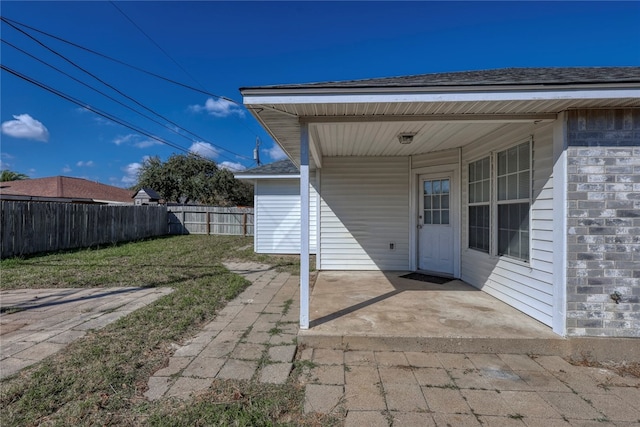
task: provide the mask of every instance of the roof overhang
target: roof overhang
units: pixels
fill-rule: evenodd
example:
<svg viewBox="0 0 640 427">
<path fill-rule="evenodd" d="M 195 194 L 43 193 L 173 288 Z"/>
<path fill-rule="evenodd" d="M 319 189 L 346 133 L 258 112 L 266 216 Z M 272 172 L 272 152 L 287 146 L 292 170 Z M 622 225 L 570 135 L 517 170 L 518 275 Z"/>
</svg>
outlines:
<svg viewBox="0 0 640 427">
<path fill-rule="evenodd" d="M 234 175 L 236 179 L 245 180 L 249 180 L 272 179 L 299 179 L 301 175 L 297 174 L 287 174 L 269 175 L 247 174 L 238 173 Z"/>
<path fill-rule="evenodd" d="M 305 123 L 309 125 L 312 166 L 319 166 L 323 156 L 403 156 L 464 146 L 483 136 L 502 131 L 513 131 L 519 128 L 524 132 L 533 125 L 555 120 L 559 112 L 581 108 L 640 108 L 640 83 L 565 84 L 564 85 L 470 86 L 405 88 L 325 88 L 267 87 L 242 89 L 244 104 L 287 154 L 295 164 L 299 166 L 300 124 Z M 397 143 L 397 135 L 403 132 L 416 134 L 413 144 L 403 145 Z"/>
</svg>

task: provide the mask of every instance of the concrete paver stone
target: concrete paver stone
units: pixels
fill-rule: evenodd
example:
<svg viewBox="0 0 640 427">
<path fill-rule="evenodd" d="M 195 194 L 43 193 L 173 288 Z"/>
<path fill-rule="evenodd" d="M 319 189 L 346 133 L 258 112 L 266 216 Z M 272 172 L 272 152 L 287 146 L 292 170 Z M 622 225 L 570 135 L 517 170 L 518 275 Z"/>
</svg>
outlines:
<svg viewBox="0 0 640 427">
<path fill-rule="evenodd" d="M 311 382 L 316 383 L 330 385 L 341 385 L 345 384 L 345 376 L 344 369 L 345 369 L 343 365 L 318 365 L 310 370 L 309 377 Z"/>
<path fill-rule="evenodd" d="M 225 359 L 217 358 L 213 358 L 198 356 L 182 371 L 182 377 L 207 378 L 212 379 L 216 377 L 222 367 L 225 363 Z"/>
<path fill-rule="evenodd" d="M 345 420 L 345 427 L 361 427 L 365 426 L 370 427 L 389 427 L 389 422 L 387 416 L 381 411 L 357 411 L 349 410 Z"/>
<path fill-rule="evenodd" d="M 277 362 L 286 362 L 288 363 L 293 361 L 295 355 L 296 349 L 296 345 L 286 345 L 282 346 L 274 346 L 269 348 L 268 353 L 270 360 Z"/>
<path fill-rule="evenodd" d="M 208 389 L 212 383 L 212 379 L 207 379 L 184 377 L 179 377 L 176 381 L 165 394 L 168 397 L 174 397 L 184 399 L 191 397 L 195 394 L 202 392 Z"/>
<path fill-rule="evenodd" d="M 226 363 L 215 377 L 222 379 L 249 380 L 252 378 L 256 371 L 257 367 L 257 361 L 250 361 L 231 359 L 227 359 Z"/>
<path fill-rule="evenodd" d="M 459 390 L 446 388 L 426 387 L 422 387 L 423 394 L 430 410 L 438 413 L 451 414 L 471 414 L 471 409 L 462 395 Z"/>
<path fill-rule="evenodd" d="M 389 410 L 394 411 L 414 412 L 419 411 L 427 411 L 428 407 L 420 386 L 416 384 L 394 383 L 388 383 L 383 383 L 384 392 L 384 396 Z"/>
<path fill-rule="evenodd" d="M 338 410 L 343 398 L 344 391 L 342 386 L 310 384 L 306 386 L 305 395 L 304 412 L 308 413 L 317 412 L 315 413 L 330 414 L 335 412 Z"/>
<path fill-rule="evenodd" d="M 393 426 L 406 426 L 435 427 L 436 425 L 431 415 L 431 414 L 423 412 L 391 412 L 391 416 L 393 421 Z"/>
<path fill-rule="evenodd" d="M 290 363 L 274 363 L 272 364 L 265 365 L 262 369 L 260 376 L 260 382 L 265 383 L 282 384 L 286 383 L 290 373 L 293 365 Z"/>
</svg>

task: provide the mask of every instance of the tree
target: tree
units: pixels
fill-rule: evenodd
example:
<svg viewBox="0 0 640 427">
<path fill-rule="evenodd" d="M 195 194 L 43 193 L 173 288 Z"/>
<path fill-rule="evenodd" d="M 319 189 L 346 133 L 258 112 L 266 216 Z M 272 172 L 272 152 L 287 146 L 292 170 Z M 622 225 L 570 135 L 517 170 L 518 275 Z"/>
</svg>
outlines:
<svg viewBox="0 0 640 427">
<path fill-rule="evenodd" d="M 253 205 L 253 192 L 252 187 L 235 179 L 232 173 L 225 169 L 218 168 L 215 162 L 193 154 L 173 154 L 166 162 L 162 162 L 158 156 L 150 157 L 144 161 L 138 175 L 138 183 L 133 189 L 137 191 L 144 186 L 155 190 L 168 202 L 185 203 L 195 202 L 222 206 Z"/>
<path fill-rule="evenodd" d="M 20 173 L 5 169 L 0 172 L 0 182 L 4 182 L 22 180 L 28 179 L 30 178 L 26 174 Z"/>
</svg>

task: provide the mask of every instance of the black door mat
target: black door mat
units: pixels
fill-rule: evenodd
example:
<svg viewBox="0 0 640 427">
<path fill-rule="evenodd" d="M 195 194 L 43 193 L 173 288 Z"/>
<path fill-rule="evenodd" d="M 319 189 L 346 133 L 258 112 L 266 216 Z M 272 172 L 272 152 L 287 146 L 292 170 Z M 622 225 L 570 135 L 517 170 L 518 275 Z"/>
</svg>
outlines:
<svg viewBox="0 0 640 427">
<path fill-rule="evenodd" d="M 419 273 L 418 273 L 413 273 L 407 274 L 399 277 L 409 279 L 438 284 L 445 284 L 455 279 L 450 278 Z"/>
</svg>

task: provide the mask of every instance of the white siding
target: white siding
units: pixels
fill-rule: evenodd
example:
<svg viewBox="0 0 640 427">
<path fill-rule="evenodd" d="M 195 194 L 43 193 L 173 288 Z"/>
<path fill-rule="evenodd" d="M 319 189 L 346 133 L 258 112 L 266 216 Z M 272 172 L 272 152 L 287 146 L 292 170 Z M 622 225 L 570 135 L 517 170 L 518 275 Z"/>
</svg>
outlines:
<svg viewBox="0 0 640 427">
<path fill-rule="evenodd" d="M 299 179 L 260 179 L 256 181 L 255 190 L 255 251 L 259 253 L 300 254 L 300 196 Z M 315 254 L 317 245 L 316 231 L 317 221 L 317 193 L 311 184 L 310 203 L 310 251 Z"/>
<path fill-rule="evenodd" d="M 415 169 L 426 167 L 439 166 L 445 164 L 459 164 L 459 149 L 452 149 L 450 150 L 445 150 L 422 154 L 412 156 L 411 167 Z"/>
<path fill-rule="evenodd" d="M 321 263 L 320 268 L 327 270 L 407 270 L 409 266 L 409 186 L 408 157 L 324 157 L 321 178 L 321 232 L 320 237 Z M 394 243 L 394 249 L 390 250 L 390 243 Z"/>
<path fill-rule="evenodd" d="M 553 255 L 552 251 L 554 228 L 554 218 L 552 210 L 553 181 L 552 176 L 552 124 L 546 124 L 535 130 L 533 148 L 533 197 L 531 209 L 531 258 L 529 264 L 504 257 L 494 257 L 482 252 L 468 249 L 467 231 L 468 217 L 467 196 L 468 163 L 483 157 L 492 152 L 499 151 L 527 140 L 529 135 L 518 132 L 508 132 L 496 137 L 479 140 L 463 148 L 462 181 L 462 197 L 463 205 L 461 278 L 468 283 L 485 291 L 547 325 L 551 325 L 553 309 Z"/>
</svg>

